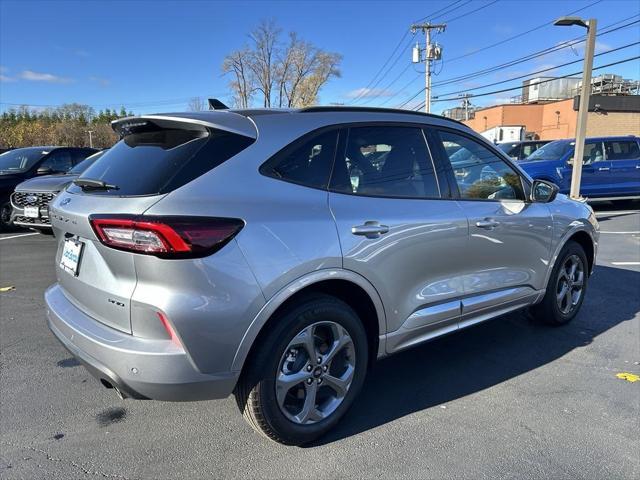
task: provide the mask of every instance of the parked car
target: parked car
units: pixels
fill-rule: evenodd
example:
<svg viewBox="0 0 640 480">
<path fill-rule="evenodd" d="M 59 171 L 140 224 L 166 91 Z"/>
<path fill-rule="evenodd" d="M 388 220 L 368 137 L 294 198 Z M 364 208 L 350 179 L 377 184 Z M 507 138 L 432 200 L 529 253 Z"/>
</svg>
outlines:
<svg viewBox="0 0 640 480">
<path fill-rule="evenodd" d="M 558 326 L 573 319 L 581 307 L 596 254 L 599 227 L 590 206 L 557 194 L 557 187 L 545 181 L 533 181 L 497 148 L 466 126 L 451 119 L 410 111 L 343 107 L 316 107 L 294 110 L 242 110 L 153 115 L 117 120 L 113 128 L 124 137 L 51 202 L 51 221 L 58 243 L 56 262 L 57 282 L 45 292 L 48 323 L 55 336 L 103 385 L 126 397 L 177 401 L 222 398 L 233 393 L 244 416 L 254 428 L 272 440 L 288 444 L 305 444 L 333 428 L 352 404 L 373 361 L 449 333 L 530 305 L 539 320 Z M 469 152 L 453 163 L 446 152 Z"/>
<path fill-rule="evenodd" d="M 37 176 L 58 173 L 64 173 L 84 159 L 97 151 L 97 149 L 48 146 L 19 148 L 0 154 L 0 230 L 12 227 L 11 217 L 12 209 L 10 197 L 16 186 L 25 180 Z"/>
<path fill-rule="evenodd" d="M 515 160 L 521 160 L 531 155 L 537 150 L 548 143 L 550 143 L 550 140 L 531 140 L 527 141 L 523 141 L 499 143 L 497 146 L 511 158 Z"/>
<path fill-rule="evenodd" d="M 624 201 L 640 197 L 640 149 L 639 138 L 634 136 L 622 136 L 618 137 L 601 137 L 587 138 L 585 144 L 580 193 L 592 200 L 618 200 Z M 551 142 L 539 149 L 519 164 L 533 179 L 543 179 L 558 185 L 561 193 L 568 193 L 570 189 L 575 140 L 570 139 Z"/>
<path fill-rule="evenodd" d="M 51 233 L 51 227 L 49 217 L 49 204 L 54 197 L 104 154 L 104 150 L 93 154 L 82 161 L 65 173 L 36 177 L 19 184 L 10 198 L 12 207 L 11 222 L 16 225 L 33 229 L 45 233 Z"/>
</svg>

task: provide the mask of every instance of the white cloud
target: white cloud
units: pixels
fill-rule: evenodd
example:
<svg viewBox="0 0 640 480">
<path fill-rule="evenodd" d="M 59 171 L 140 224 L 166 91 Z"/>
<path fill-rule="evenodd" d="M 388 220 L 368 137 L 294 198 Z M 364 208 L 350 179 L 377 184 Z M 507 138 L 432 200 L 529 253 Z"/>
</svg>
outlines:
<svg viewBox="0 0 640 480">
<path fill-rule="evenodd" d="M 0 82 L 7 83 L 9 82 L 13 82 L 17 79 L 4 75 L 5 74 L 0 74 Z"/>
<path fill-rule="evenodd" d="M 48 73 L 37 72 L 30 70 L 25 70 L 20 73 L 19 78 L 29 81 L 33 81 L 53 83 L 68 83 L 73 82 L 73 79 L 59 76 Z"/>
<path fill-rule="evenodd" d="M 90 81 L 98 83 L 101 87 L 105 88 L 109 86 L 110 84 L 110 80 L 102 77 L 94 76 L 90 76 L 89 79 Z"/>
<path fill-rule="evenodd" d="M 347 98 L 353 98 L 360 97 L 358 98 L 377 97 L 388 97 L 394 95 L 393 91 L 382 89 L 361 88 L 348 92 L 346 95 Z"/>
</svg>

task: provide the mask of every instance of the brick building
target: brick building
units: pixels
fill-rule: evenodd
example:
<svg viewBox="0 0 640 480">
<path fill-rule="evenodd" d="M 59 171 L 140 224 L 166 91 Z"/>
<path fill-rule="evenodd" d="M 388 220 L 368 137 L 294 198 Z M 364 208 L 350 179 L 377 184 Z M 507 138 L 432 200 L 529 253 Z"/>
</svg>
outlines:
<svg viewBox="0 0 640 480">
<path fill-rule="evenodd" d="M 525 125 L 528 137 L 537 139 L 550 140 L 574 137 L 576 128 L 578 103 L 576 98 L 546 103 L 522 104 L 504 104 L 475 110 L 475 118 L 463 122 L 479 133 L 498 126 L 504 126 Z M 640 136 L 640 96 L 591 96 L 587 125 L 587 136 L 630 135 Z"/>
</svg>

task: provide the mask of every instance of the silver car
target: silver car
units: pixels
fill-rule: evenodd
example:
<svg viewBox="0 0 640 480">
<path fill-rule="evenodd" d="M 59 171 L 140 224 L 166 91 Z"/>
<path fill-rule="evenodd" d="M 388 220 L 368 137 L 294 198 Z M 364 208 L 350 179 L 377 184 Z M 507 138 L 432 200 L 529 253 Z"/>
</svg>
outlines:
<svg viewBox="0 0 640 480">
<path fill-rule="evenodd" d="M 223 398 L 233 393 L 244 416 L 253 427 L 270 439 L 290 445 L 310 442 L 333 427 L 352 404 L 373 361 L 440 336 L 528 306 L 540 321 L 561 326 L 576 316 L 582 304 L 597 250 L 598 225 L 590 206 L 561 196 L 553 184 L 532 180 L 503 153 L 463 124 L 439 116 L 385 109 L 316 107 L 294 110 L 233 110 L 144 116 L 117 120 L 112 126 L 123 138 L 52 202 L 51 221 L 58 243 L 56 265 L 58 282 L 45 292 L 48 320 L 52 332 L 104 386 L 124 397 L 177 401 Z"/>
</svg>

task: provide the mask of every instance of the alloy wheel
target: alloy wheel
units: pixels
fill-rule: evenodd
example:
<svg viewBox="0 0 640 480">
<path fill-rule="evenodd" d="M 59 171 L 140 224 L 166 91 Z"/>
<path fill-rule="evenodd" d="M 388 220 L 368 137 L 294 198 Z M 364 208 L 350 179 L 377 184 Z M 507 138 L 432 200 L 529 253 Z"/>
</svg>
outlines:
<svg viewBox="0 0 640 480">
<path fill-rule="evenodd" d="M 568 257 L 560 269 L 558 276 L 556 291 L 556 299 L 558 307 L 561 313 L 568 316 L 577 306 L 580 302 L 584 290 L 585 272 L 583 261 L 579 256 L 574 254 Z"/>
<path fill-rule="evenodd" d="M 289 343 L 280 360 L 275 383 L 277 403 L 282 413 L 292 422 L 303 425 L 316 423 L 330 416 L 342 403 L 351 385 L 355 371 L 355 355 L 354 342 L 345 328 L 335 322 L 325 321 L 310 325 L 298 333 Z"/>
</svg>

